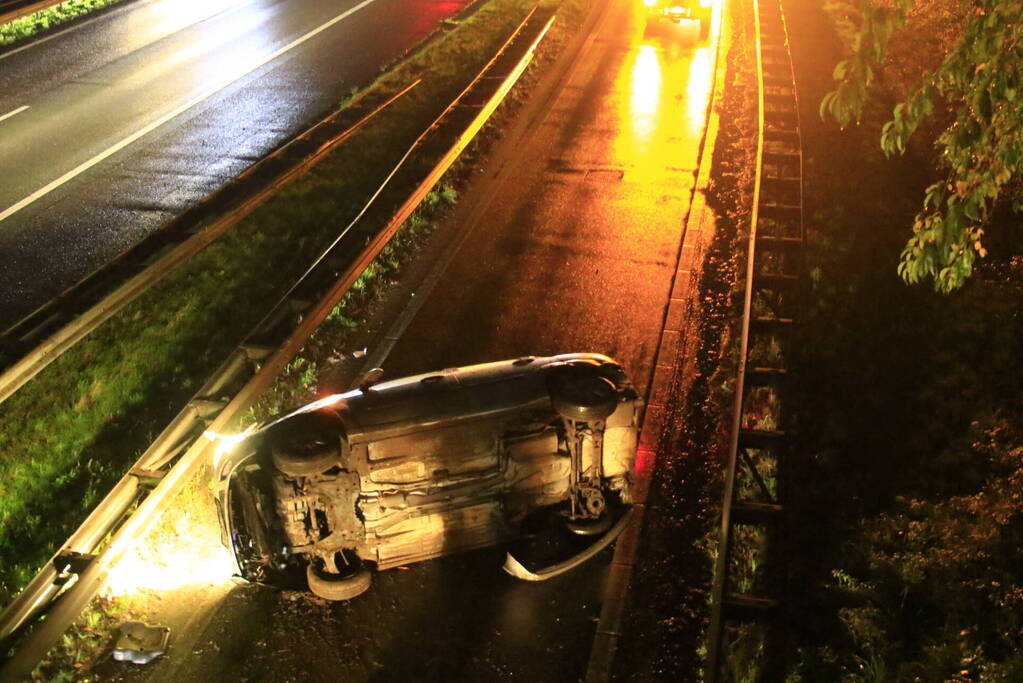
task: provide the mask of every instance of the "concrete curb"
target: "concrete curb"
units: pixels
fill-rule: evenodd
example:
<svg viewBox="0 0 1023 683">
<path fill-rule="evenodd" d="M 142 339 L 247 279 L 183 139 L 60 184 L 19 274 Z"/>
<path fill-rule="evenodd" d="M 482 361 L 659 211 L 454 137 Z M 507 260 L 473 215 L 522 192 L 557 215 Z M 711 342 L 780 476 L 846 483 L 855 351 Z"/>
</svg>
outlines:
<svg viewBox="0 0 1023 683">
<path fill-rule="evenodd" d="M 718 44 L 715 52 L 714 83 L 708 104 L 707 127 L 702 146 L 693 197 L 687 218 L 669 303 L 658 346 L 653 379 L 648 393 L 637 456 L 634 521 L 623 533 L 617 542 L 603 597 L 602 606 L 585 678 L 586 683 L 603 683 L 612 680 L 614 660 L 625 628 L 624 622 L 630 603 L 632 578 L 638 559 L 639 544 L 644 522 L 653 469 L 657 458 L 657 448 L 666 417 L 666 406 L 671 394 L 679 350 L 692 298 L 698 295 L 698 279 L 704 250 L 715 230 L 716 215 L 705 202 L 719 122 L 716 104 L 721 95 L 721 88 L 726 66 L 723 57 L 727 43 L 724 29 L 727 7 L 723 5 L 718 18 Z"/>
</svg>

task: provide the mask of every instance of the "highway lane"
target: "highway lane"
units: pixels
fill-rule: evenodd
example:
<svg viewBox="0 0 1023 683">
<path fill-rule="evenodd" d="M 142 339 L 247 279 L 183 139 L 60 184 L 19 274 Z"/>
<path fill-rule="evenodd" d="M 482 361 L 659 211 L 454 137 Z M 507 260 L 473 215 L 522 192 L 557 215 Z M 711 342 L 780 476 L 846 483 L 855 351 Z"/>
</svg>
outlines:
<svg viewBox="0 0 1023 683">
<path fill-rule="evenodd" d="M 146 0 L 129 4 L 36 45 L 0 54 L 0 258 L 0 323 L 12 322 L 140 240 L 172 216 L 220 186 L 377 73 L 466 4 L 466 0 Z"/>
<path fill-rule="evenodd" d="M 535 125 L 512 131 L 486 163 L 480 181 L 467 192 L 439 238 L 456 244 L 463 229 L 469 237 L 431 293 L 420 291 L 426 302 L 384 363 L 390 377 L 486 360 L 571 351 L 602 351 L 617 356 L 643 391 L 649 384 L 656 345 L 667 306 L 692 190 L 712 70 L 710 45 L 696 41 L 695 25 L 664 35 L 645 34 L 637 5 L 612 1 L 607 19 L 552 101 L 522 114 Z M 423 680 L 498 680 L 575 681 L 582 677 L 595 629 L 609 553 L 568 574 L 538 585 L 516 581 L 501 572 L 502 548 L 475 551 L 377 574 L 368 593 L 348 603 L 330 604 L 299 594 L 211 581 L 212 561 L 196 560 L 196 545 L 185 543 L 182 555 L 157 551 L 161 563 L 177 570 L 178 588 L 157 591 L 141 613 L 146 620 L 171 626 L 177 638 L 168 657 L 141 669 L 108 664 L 97 673 L 119 680 L 386 681 Z M 155 572 L 144 567 L 123 575 L 117 586 L 145 585 Z M 188 585 L 187 570 L 194 569 L 197 585 Z"/>
</svg>

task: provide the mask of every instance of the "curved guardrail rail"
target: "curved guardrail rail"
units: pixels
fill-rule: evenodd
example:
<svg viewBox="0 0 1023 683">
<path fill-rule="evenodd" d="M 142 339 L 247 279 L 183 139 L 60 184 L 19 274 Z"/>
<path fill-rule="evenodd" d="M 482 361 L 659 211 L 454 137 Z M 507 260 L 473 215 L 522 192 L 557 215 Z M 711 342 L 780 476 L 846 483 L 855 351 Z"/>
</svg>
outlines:
<svg viewBox="0 0 1023 683">
<path fill-rule="evenodd" d="M 227 185 L 167 223 L 156 232 L 21 320 L 0 332 L 0 349 L 13 360 L 0 364 L 0 403 L 103 323 L 213 241 L 298 176 L 306 172 L 373 118 L 417 85 L 418 81 L 381 103 L 367 100 L 329 115 L 244 171 Z"/>
<path fill-rule="evenodd" d="M 207 432 L 226 432 L 274 380 L 435 185 L 493 113 L 531 61 L 535 49 L 555 19 L 551 15 L 541 17 L 534 7 L 488 64 L 409 149 L 384 182 L 384 186 L 402 169 L 405 160 L 424 145 L 454 139 L 453 143 L 384 226 L 357 250 L 343 237 L 359 222 L 369 203 L 196 394 L 73 535 L 0 616 L 0 643 L 5 651 L 13 642 L 16 651 L 0 670 L 0 680 L 22 680 L 31 671 L 101 587 L 112 565 L 148 531 L 183 485 L 188 482 L 213 455 L 216 445 Z M 21 637 L 33 620 L 45 612 L 46 618 Z M 380 195 L 383 185 L 370 200 L 370 204 Z"/>
<path fill-rule="evenodd" d="M 757 161 L 749 239 L 740 351 L 732 419 L 731 441 L 725 473 L 720 535 L 713 584 L 706 681 L 722 680 L 722 663 L 733 651 L 738 638 L 758 638 L 761 652 L 758 680 L 784 680 L 784 609 L 785 581 L 784 532 L 787 435 L 783 428 L 787 379 L 786 352 L 791 347 L 793 326 L 798 314 L 798 288 L 803 267 L 802 157 L 797 98 L 785 19 L 780 0 L 754 0 L 759 111 Z M 743 630 L 743 624 L 758 623 L 767 627 L 755 635 Z"/>
</svg>

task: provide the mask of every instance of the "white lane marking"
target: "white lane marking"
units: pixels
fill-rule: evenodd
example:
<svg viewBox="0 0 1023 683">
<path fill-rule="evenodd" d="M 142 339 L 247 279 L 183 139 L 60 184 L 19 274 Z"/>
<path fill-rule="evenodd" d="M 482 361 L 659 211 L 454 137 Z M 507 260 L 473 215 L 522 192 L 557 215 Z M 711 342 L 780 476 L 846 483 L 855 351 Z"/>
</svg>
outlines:
<svg viewBox="0 0 1023 683">
<path fill-rule="evenodd" d="M 30 108 L 28 105 L 24 105 L 4 115 L 0 116 L 0 122 L 12 117 Z"/>
<path fill-rule="evenodd" d="M 227 79 L 211 89 L 174 109 L 76 167 L 0 213 L 0 221 L 4 220 L 70 180 L 154 130 L 160 126 L 273 60 L 291 50 L 370 4 L 376 0 L 362 0 L 364 1 L 305 34 L 259 61 L 243 71 Z"/>
</svg>

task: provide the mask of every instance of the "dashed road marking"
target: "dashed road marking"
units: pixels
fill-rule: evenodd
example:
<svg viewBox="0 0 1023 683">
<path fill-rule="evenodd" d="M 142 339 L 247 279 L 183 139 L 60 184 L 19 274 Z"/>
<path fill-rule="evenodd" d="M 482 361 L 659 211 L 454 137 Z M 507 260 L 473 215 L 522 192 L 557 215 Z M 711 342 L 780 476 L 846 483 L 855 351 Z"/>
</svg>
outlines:
<svg viewBox="0 0 1023 683">
<path fill-rule="evenodd" d="M 12 117 L 30 108 L 28 105 L 24 105 L 4 115 L 0 116 L 0 122 Z"/>
</svg>

